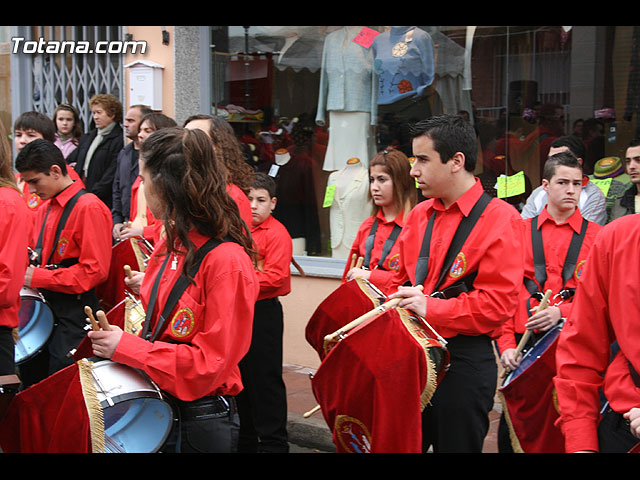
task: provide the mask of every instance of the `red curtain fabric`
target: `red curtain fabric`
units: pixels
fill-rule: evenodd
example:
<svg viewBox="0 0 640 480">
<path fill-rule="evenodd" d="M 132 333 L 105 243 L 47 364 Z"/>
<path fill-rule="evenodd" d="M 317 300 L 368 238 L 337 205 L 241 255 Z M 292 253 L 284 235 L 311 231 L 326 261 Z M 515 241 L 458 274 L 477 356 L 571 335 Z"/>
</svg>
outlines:
<svg viewBox="0 0 640 480">
<path fill-rule="evenodd" d="M 333 432 L 333 440 L 338 452 L 405 453 L 417 453 L 421 451 L 421 397 L 430 373 L 424 348 L 417 342 L 402 322 L 397 310 L 392 309 L 356 327 L 329 351 L 312 380 L 312 388 L 327 423 Z"/>
<path fill-rule="evenodd" d="M 106 311 L 112 309 L 121 301 L 125 298 L 125 286 L 124 279 L 125 277 L 124 266 L 129 265 L 134 270 L 140 270 L 138 259 L 132 246 L 132 242 L 136 241 L 134 238 L 119 242 L 112 249 L 111 260 L 108 279 L 96 287 L 96 294 L 100 302 L 102 308 Z"/>
<path fill-rule="evenodd" d="M 19 393 L 13 398 L 5 416 L 0 423 L 0 446 L 4 453 L 87 453 L 91 452 L 89 420 L 78 372 L 78 367 L 76 363 Z"/>
</svg>

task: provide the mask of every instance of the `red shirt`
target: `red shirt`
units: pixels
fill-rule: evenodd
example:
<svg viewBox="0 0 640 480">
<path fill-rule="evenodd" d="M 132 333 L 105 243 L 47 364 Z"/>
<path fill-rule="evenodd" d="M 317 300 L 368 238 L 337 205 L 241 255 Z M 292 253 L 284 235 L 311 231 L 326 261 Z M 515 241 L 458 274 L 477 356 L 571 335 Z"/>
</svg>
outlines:
<svg viewBox="0 0 640 480">
<path fill-rule="evenodd" d="M 0 187 L 0 238 L 0 326 L 14 328 L 18 326 L 18 314 L 20 306 L 20 291 L 24 283 L 24 274 L 29 262 L 28 248 L 31 232 L 31 224 L 24 222 L 29 213 L 23 197 L 15 189 L 8 187 Z"/>
<path fill-rule="evenodd" d="M 580 251 L 574 272 L 565 285 L 563 285 L 562 271 L 573 233 L 580 233 L 582 226 L 583 218 L 578 208 L 565 223 L 557 224 L 549 214 L 546 205 L 538 218 L 537 228 L 541 230 L 544 249 L 547 279 L 542 292 L 551 289 L 553 293 L 549 305 L 560 307 L 562 318 L 568 317 L 572 307 L 572 299 L 564 301 L 559 297 L 554 298 L 563 288 L 575 289 L 594 240 L 602 226 L 592 222 L 588 222 L 587 230 Z M 525 333 L 525 325 L 528 321 L 529 315 L 527 304 L 530 294 L 522 283 L 520 289 L 520 300 L 515 316 L 505 323 L 503 327 L 503 333 L 498 340 L 498 346 L 501 352 L 517 346 L 514 333 Z M 531 228 L 532 218 L 523 220 L 523 242 L 525 255 L 524 272 L 525 277 L 535 280 Z M 536 307 L 540 302 L 532 298 L 530 304 L 531 308 Z"/>
<path fill-rule="evenodd" d="M 206 255 L 194 280 L 187 288 L 166 320 L 166 328 L 154 343 L 128 333 L 123 334 L 111 360 L 144 370 L 159 387 L 179 399 L 188 401 L 215 394 L 236 394 L 242 390 L 242 385 L 238 363 L 248 351 L 251 338 L 254 307 L 258 292 L 258 285 L 251 260 L 239 244 L 228 242 L 220 245 Z M 152 329 L 155 325 L 170 292 L 181 272 L 184 261 L 184 255 L 177 255 L 176 270 L 171 269 L 173 258 L 169 260 L 159 285 L 156 307 L 151 322 Z M 165 238 L 162 238 L 149 261 L 140 295 L 146 311 L 153 284 L 164 260 Z M 189 235 L 197 249 L 207 241 L 207 238 L 193 230 Z"/>
<path fill-rule="evenodd" d="M 460 277 L 478 271 L 473 290 L 450 299 L 441 299 L 428 296 L 434 291 L 447 251 L 463 215 L 467 216 L 483 192 L 481 182 L 477 179 L 475 184 L 446 210 L 439 199 L 432 199 L 421 202 L 407 216 L 403 230 L 397 242 L 401 261 L 392 282 L 376 286 L 388 294 L 392 293 L 408 279 L 415 285 L 415 270 L 427 223 L 431 215 L 437 211 L 431 242 L 429 269 L 424 285 L 427 296 L 426 320 L 444 339 L 460 334 L 474 336 L 486 334 L 495 339 L 500 332 L 502 324 L 514 314 L 523 277 L 522 222 L 516 209 L 500 199 L 493 199 L 486 208 L 467 239 L 440 289 L 456 283 Z"/>
<path fill-rule="evenodd" d="M 292 257 L 292 240 L 286 228 L 276 219 L 270 215 L 263 223 L 251 227 L 251 234 L 258 251 L 258 269 L 256 273 L 260 287 L 259 300 L 287 295 L 291 290 L 291 281 L 290 264 Z"/>
<path fill-rule="evenodd" d="M 400 261 L 400 255 L 397 246 L 397 240 L 383 263 L 382 268 L 378 266 L 385 243 L 392 231 L 396 225 L 402 228 L 404 224 L 404 211 L 397 215 L 395 219 L 387 222 L 381 209 L 375 215 L 364 220 L 359 229 L 349 254 L 343 275 L 342 282 L 346 281 L 346 274 L 350 269 L 352 256 L 356 253 L 356 258 L 361 257 L 365 257 L 366 251 L 366 242 L 374 221 L 378 221 L 378 226 L 376 232 L 369 265 L 364 266 L 371 271 L 369 280 L 373 285 L 384 284 L 398 269 Z"/>
<path fill-rule="evenodd" d="M 599 389 L 604 385 L 604 393 L 614 411 L 623 414 L 635 407 L 640 407 L 640 389 L 633 384 L 627 361 L 632 363 L 636 371 L 640 371 L 640 303 L 636 301 L 638 288 L 640 284 L 640 252 L 637 247 L 640 243 L 640 215 L 628 215 L 610 223 L 603 228 L 593 244 L 573 302 L 572 312 L 560 335 L 556 352 L 557 375 L 554 380 L 557 391 L 561 417 L 559 421 L 565 437 L 566 452 L 581 450 L 598 450 L 597 429 L 600 407 Z M 610 346 L 616 340 L 621 349 L 610 363 Z"/>
<path fill-rule="evenodd" d="M 153 215 L 147 205 L 146 210 L 147 225 L 143 229 L 143 237 L 153 243 L 156 241 L 159 235 L 162 224 Z M 136 217 L 138 208 L 138 193 L 140 189 L 141 181 L 141 177 L 138 176 L 132 185 L 129 220 L 133 221 Z"/>
<path fill-rule="evenodd" d="M 231 184 L 227 184 L 227 192 L 230 196 L 236 203 L 238 207 L 241 217 L 245 222 L 248 228 L 251 228 L 252 222 L 252 214 L 250 201 L 244 191 L 234 184 L 229 183 Z"/>
<path fill-rule="evenodd" d="M 66 223 L 50 260 L 49 257 L 54 247 L 53 243 L 58 222 L 67 203 L 84 186 L 79 182 L 75 182 L 47 202 L 47 207 L 38 210 L 32 238 L 32 249 L 36 244 L 45 216 L 47 216 L 43 237 L 41 257 L 41 267 L 48 263 L 57 264 L 64 259 L 78 258 L 78 263 L 69 267 L 50 270 L 45 268 L 35 268 L 30 286 L 36 288 L 43 288 L 62 293 L 84 293 L 106 280 L 110 268 L 112 241 L 111 235 L 112 221 L 111 213 L 107 206 L 94 194 L 86 193 L 79 198 Z"/>
</svg>

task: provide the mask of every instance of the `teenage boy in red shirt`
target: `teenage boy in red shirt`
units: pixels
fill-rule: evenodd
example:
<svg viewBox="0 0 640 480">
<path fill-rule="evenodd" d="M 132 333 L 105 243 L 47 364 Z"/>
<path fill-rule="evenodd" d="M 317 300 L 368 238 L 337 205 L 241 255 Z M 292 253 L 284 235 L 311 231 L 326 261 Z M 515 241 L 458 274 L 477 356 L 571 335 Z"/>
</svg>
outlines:
<svg viewBox="0 0 640 480">
<path fill-rule="evenodd" d="M 449 266 L 444 265 L 447 252 L 460 223 L 464 218 L 474 218 L 474 206 L 485 200 L 483 186 L 473 174 L 477 157 L 477 139 L 472 125 L 461 117 L 454 115 L 441 115 L 416 123 L 413 128 L 413 154 L 416 159 L 411 171 L 424 197 L 429 199 L 418 204 L 407 216 L 403 230 L 398 239 L 401 260 L 394 284 L 397 292 L 390 294 L 391 298 L 401 297 L 400 307 L 406 308 L 423 317 L 446 341 L 451 358 L 450 367 L 423 414 L 422 421 L 423 447 L 426 451 L 431 444 L 435 452 L 481 452 L 489 426 L 489 413 L 492 409 L 497 379 L 497 369 L 492 342 L 501 332 L 502 324 L 514 314 L 517 304 L 517 296 L 523 276 L 523 263 L 521 221 L 516 209 L 500 199 L 491 199 Z M 434 218 L 429 253 L 421 249 L 431 218 Z M 417 289 L 415 285 L 424 285 L 424 290 Z M 412 286 L 399 286 L 409 281 Z M 444 279 L 438 282 L 442 272 Z M 467 279 L 465 287 L 460 283 Z"/>
<path fill-rule="evenodd" d="M 253 184 L 248 196 L 251 204 L 252 214 L 251 234 L 258 253 L 257 277 L 259 281 L 260 291 L 256 302 L 251 345 L 248 353 L 240 363 L 240 367 L 244 389 L 237 397 L 240 417 L 240 431 L 239 452 L 288 453 L 286 389 L 282 378 L 283 318 L 282 306 L 278 298 L 289 293 L 291 280 L 290 267 L 292 256 L 292 240 L 286 228 L 271 215 L 277 201 L 275 194 L 276 185 L 272 178 L 262 173 L 256 173 Z"/>
<path fill-rule="evenodd" d="M 111 215 L 109 209 L 94 195 L 84 191 L 82 182 L 74 181 L 60 149 L 52 143 L 38 138 L 25 146 L 17 156 L 15 166 L 31 193 L 38 195 L 47 205 L 37 211 L 31 245 L 38 254 L 37 266 L 31 265 L 26 269 L 24 285 L 39 290 L 53 311 L 57 323 L 44 353 L 21 366 L 21 378 L 26 386 L 40 380 L 72 363 L 74 359 L 68 355 L 72 349 L 76 348 L 85 336 L 86 316 L 84 310 L 85 304 L 96 310 L 99 304 L 94 291 L 96 286 L 105 280 L 108 274 L 111 256 Z M 63 229 L 60 223 L 67 206 L 72 206 Z"/>
</svg>

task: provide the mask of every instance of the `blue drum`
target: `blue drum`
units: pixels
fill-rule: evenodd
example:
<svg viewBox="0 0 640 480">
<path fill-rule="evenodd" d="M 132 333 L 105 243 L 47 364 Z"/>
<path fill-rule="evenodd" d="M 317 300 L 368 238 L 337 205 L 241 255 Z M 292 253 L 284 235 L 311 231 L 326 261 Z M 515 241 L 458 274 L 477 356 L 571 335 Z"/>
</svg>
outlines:
<svg viewBox="0 0 640 480">
<path fill-rule="evenodd" d="M 23 287 L 20 292 L 21 302 L 19 312 L 19 324 L 17 332 L 17 337 L 15 341 L 15 362 L 19 365 L 29 360 L 41 352 L 47 343 L 52 333 L 54 325 L 54 316 L 52 311 L 41 294 L 36 290 L 27 287 Z"/>
<path fill-rule="evenodd" d="M 535 363 L 540 357 L 554 342 L 556 340 L 562 329 L 563 323 L 561 322 L 546 333 L 531 349 L 526 352 L 517 368 L 508 375 L 503 383 L 502 387 L 506 387 L 507 385 Z"/>
<path fill-rule="evenodd" d="M 140 370 L 108 360 L 93 358 L 92 363 L 92 372 L 97 393 L 103 411 L 107 453 L 156 453 L 166 440 L 171 430 L 174 418 L 173 409 L 165 399 L 160 389 Z"/>
</svg>

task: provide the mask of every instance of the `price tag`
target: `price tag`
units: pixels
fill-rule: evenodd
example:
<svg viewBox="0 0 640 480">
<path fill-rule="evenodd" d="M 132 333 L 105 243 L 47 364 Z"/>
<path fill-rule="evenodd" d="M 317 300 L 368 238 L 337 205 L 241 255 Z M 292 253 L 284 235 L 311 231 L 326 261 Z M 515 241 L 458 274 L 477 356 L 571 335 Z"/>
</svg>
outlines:
<svg viewBox="0 0 640 480">
<path fill-rule="evenodd" d="M 374 39 L 380 33 L 376 31 L 367 27 L 363 27 L 361 31 L 354 37 L 353 41 L 358 44 L 365 48 L 369 48 L 372 44 Z"/>
<path fill-rule="evenodd" d="M 600 188 L 602 191 L 605 197 L 607 197 L 608 193 L 609 190 L 612 183 L 612 178 L 601 179 L 591 178 L 590 177 L 590 181 Z"/>
<path fill-rule="evenodd" d="M 500 175 L 497 179 L 497 194 L 498 198 L 506 198 L 519 195 L 525 192 L 525 179 L 524 172 L 521 171 L 511 176 Z"/>
<path fill-rule="evenodd" d="M 335 184 L 331 185 L 328 185 L 326 189 L 323 204 L 323 208 L 326 208 L 331 206 L 333 202 L 334 197 L 336 188 Z"/>
</svg>

